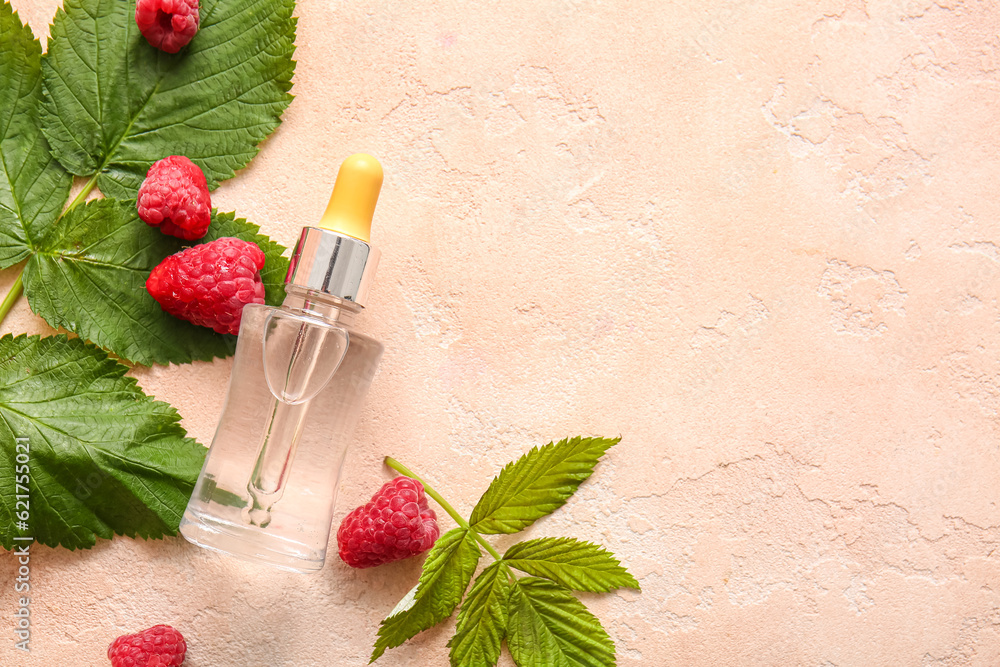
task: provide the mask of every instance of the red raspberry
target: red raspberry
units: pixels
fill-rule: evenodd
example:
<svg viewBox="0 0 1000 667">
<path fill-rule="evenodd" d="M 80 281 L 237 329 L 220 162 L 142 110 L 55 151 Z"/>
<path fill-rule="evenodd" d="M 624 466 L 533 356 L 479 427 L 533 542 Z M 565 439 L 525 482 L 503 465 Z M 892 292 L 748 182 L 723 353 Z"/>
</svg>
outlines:
<svg viewBox="0 0 1000 667">
<path fill-rule="evenodd" d="M 138 633 L 119 637 L 112 642 L 107 653 L 113 667 L 176 667 L 183 663 L 186 652 L 186 644 L 182 636 L 178 631 L 167 625 L 157 625 Z"/>
<path fill-rule="evenodd" d="M 337 533 L 340 557 L 349 565 L 356 568 L 367 568 L 407 558 L 431 549 L 440 534 L 434 511 L 430 509 L 421 483 L 405 476 L 399 476 L 383 485 L 367 504 L 355 509 L 345 517 Z"/>
<path fill-rule="evenodd" d="M 211 242 L 195 246 L 165 258 L 151 273 L 146 282 L 147 291 L 167 313 L 201 326 L 209 327 L 220 333 L 238 334 L 243 306 L 249 303 L 263 304 L 265 292 L 259 272 L 265 262 L 265 255 L 257 245 L 233 237 L 224 237 Z"/>
<path fill-rule="evenodd" d="M 205 235 L 210 224 L 211 202 L 206 179 L 201 169 L 185 156 L 173 155 L 153 163 L 138 191 L 137 204 L 139 217 L 151 226 L 159 226 L 162 232 L 187 240 L 200 239 Z"/>
<path fill-rule="evenodd" d="M 137 0 L 135 18 L 137 26 L 150 45 L 168 53 L 176 53 L 190 42 L 199 28 L 199 0 Z"/>
</svg>

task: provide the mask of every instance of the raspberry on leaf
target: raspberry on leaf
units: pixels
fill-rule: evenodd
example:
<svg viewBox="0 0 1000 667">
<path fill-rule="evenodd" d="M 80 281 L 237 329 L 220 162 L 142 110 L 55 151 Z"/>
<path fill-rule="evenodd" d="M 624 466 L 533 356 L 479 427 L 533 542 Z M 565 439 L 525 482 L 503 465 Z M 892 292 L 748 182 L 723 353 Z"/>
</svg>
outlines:
<svg viewBox="0 0 1000 667">
<path fill-rule="evenodd" d="M 138 0 L 136 4 L 135 18 L 137 26 L 150 45 L 168 53 L 176 53 L 189 43 L 198 30 L 200 20 L 198 0 Z"/>
<path fill-rule="evenodd" d="M 159 227 L 162 232 L 186 240 L 200 239 L 206 234 L 211 218 L 211 201 L 206 179 L 201 169 L 185 156 L 173 155 L 153 163 L 138 191 L 137 206 L 139 217 L 150 226 Z"/>
<path fill-rule="evenodd" d="M 403 476 L 399 476 L 383 485 L 367 504 L 355 509 L 345 517 L 337 533 L 340 557 L 349 565 L 356 568 L 367 568 L 407 558 L 429 550 L 441 534 L 434 511 L 429 508 L 423 486 L 419 481 Z"/>
<path fill-rule="evenodd" d="M 198 245 L 167 257 L 153 269 L 146 283 L 147 291 L 161 306 L 165 312 L 198 325 L 213 328 L 217 333 L 238 334 L 243 308 L 248 303 L 264 304 L 265 290 L 259 273 L 265 262 L 265 255 L 256 244 L 231 237 L 224 237 L 208 243 Z"/>
<path fill-rule="evenodd" d="M 178 667 L 184 662 L 186 651 L 186 643 L 181 634 L 169 625 L 157 625 L 141 632 L 119 637 L 112 642 L 107 653 L 113 667 Z"/>
</svg>

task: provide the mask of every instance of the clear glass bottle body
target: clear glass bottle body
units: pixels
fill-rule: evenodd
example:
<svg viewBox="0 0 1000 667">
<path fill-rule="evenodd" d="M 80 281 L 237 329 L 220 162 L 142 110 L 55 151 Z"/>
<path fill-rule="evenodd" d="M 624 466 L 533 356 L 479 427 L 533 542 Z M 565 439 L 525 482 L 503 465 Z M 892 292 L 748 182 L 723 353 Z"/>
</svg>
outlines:
<svg viewBox="0 0 1000 667">
<path fill-rule="evenodd" d="M 306 572 L 322 569 L 329 538 L 341 468 L 359 414 L 383 350 L 381 343 L 351 328 L 359 308 L 355 304 L 290 285 L 281 309 L 252 304 L 244 308 L 231 379 L 217 431 L 181 523 L 180 531 L 190 542 L 250 560 L 263 561 L 285 569 Z"/>
</svg>

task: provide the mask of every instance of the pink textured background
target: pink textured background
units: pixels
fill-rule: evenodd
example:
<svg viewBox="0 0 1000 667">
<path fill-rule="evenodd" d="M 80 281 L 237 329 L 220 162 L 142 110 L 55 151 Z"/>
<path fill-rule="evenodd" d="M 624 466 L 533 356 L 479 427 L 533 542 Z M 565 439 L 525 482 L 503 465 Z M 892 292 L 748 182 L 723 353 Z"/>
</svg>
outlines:
<svg viewBox="0 0 1000 667">
<path fill-rule="evenodd" d="M 387 175 L 373 238 L 385 253 L 367 325 L 388 347 L 348 461 L 338 515 L 363 501 L 389 474 L 379 463 L 389 453 L 419 469 L 466 512 L 499 466 L 535 444 L 577 433 L 625 436 L 571 504 L 529 532 L 594 539 L 622 556 L 644 591 L 584 597 L 617 642 L 620 665 L 867 667 L 875 665 L 1000 665 L 1000 196 L 1000 11 L 993 2 L 970 0 L 718 0 L 707 2 L 552 0 L 477 3 L 301 0 L 294 104 L 254 164 L 213 195 L 221 210 L 236 210 L 286 245 L 321 214 L 340 159 L 367 150 L 382 159 Z M 179 538 L 154 543 L 115 538 L 87 552 L 33 550 L 33 652 L 26 663 L 6 630 L 0 648 L 2 665 L 104 665 L 104 647 L 117 635 L 164 621 L 175 625 L 189 638 L 191 667 L 365 665 L 378 622 L 416 580 L 419 562 L 356 573 L 334 559 L 314 577 L 256 569 L 190 546 Z M 231 362 L 134 370 L 144 389 L 179 408 L 193 437 L 210 442 Z M 385 666 L 445 665 L 450 622 L 385 655 Z M 43 36 L 57 0 L 14 0 L 15 9 Z M 2 627 L 11 627 L 13 558 L 0 554 Z M 4 331 L 49 332 L 22 302 L 4 324 Z M 0 272 L 3 290 L 15 275 Z"/>
</svg>

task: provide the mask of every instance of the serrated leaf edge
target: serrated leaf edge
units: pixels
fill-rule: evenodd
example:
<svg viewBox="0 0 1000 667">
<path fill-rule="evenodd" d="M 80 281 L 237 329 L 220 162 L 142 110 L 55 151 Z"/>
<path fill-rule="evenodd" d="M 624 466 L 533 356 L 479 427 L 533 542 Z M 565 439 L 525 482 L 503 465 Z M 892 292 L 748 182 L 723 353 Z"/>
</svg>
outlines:
<svg viewBox="0 0 1000 667">
<path fill-rule="evenodd" d="M 130 369 L 111 356 L 106 351 L 90 342 L 63 334 L 48 336 L 8 333 L 0 336 L 0 344 L 10 341 L 16 344 L 26 341 L 35 346 L 45 340 L 54 340 L 57 344 L 78 345 L 91 354 L 100 365 L 109 364 L 107 371 L 101 375 L 123 383 L 121 390 L 140 404 L 147 404 L 165 409 L 166 414 L 161 415 L 169 420 L 161 433 L 166 437 L 174 436 L 186 444 L 202 446 L 194 439 L 187 436 L 185 429 L 180 425 L 181 417 L 173 406 L 145 393 L 138 383 L 137 379 L 126 374 Z M 84 545 L 65 544 L 62 540 L 51 541 L 35 538 L 34 542 L 51 547 L 62 547 L 74 552 L 78 549 L 89 549 L 96 545 L 98 539 L 110 539 L 117 535 L 125 536 L 130 538 L 157 539 L 167 536 L 175 536 L 177 531 L 166 528 L 161 532 L 144 531 L 136 529 L 117 532 L 110 526 L 101 522 L 106 531 L 94 530 L 93 540 L 83 539 Z M 0 364 L 10 361 L 9 357 L 0 359 Z"/>
<path fill-rule="evenodd" d="M 502 593 L 501 610 L 502 619 L 498 634 L 498 644 L 496 648 L 497 659 L 501 652 L 503 643 L 507 633 L 508 609 L 512 575 L 507 564 L 502 561 L 495 561 L 485 568 L 477 577 L 463 602 L 457 618 L 455 635 L 445 645 L 450 648 L 449 659 L 453 667 L 459 667 L 460 663 L 456 657 L 458 646 L 457 640 L 464 630 L 469 617 L 473 612 L 469 602 L 477 592 L 481 582 L 484 588 L 489 585 L 489 590 L 483 593 L 487 603 L 495 596 L 495 588 L 498 582 L 502 582 L 501 587 L 505 589 Z M 483 618 L 487 616 L 489 604 L 484 604 L 474 630 L 478 633 L 483 630 Z M 487 583 L 487 577 L 492 577 L 492 581 Z M 496 659 L 488 664 L 495 665 Z"/>
<path fill-rule="evenodd" d="M 586 472 L 572 474 L 575 484 L 570 484 L 561 490 L 558 496 L 545 511 L 543 516 L 551 513 L 563 506 L 579 487 L 585 481 L 592 475 L 597 464 L 607 451 L 621 440 L 621 437 L 610 438 L 577 436 L 573 438 L 565 438 L 557 442 L 550 442 L 541 447 L 535 446 L 516 460 L 508 463 L 492 481 L 473 509 L 469 522 L 472 529 L 485 534 L 509 534 L 519 532 L 540 518 L 519 520 L 511 527 L 494 518 L 501 509 L 518 506 L 507 503 L 488 509 L 483 504 L 493 495 L 499 495 L 509 492 L 503 486 L 514 483 L 508 479 L 519 466 L 525 466 L 528 471 L 525 476 L 530 479 L 530 472 L 537 478 L 545 475 L 531 470 L 531 466 L 538 465 L 540 459 L 554 451 L 563 448 L 570 449 L 584 442 L 596 444 L 600 451 Z M 510 494 L 512 500 L 532 487 L 523 485 Z M 566 463 L 567 458 L 561 458 L 552 467 Z"/>
<path fill-rule="evenodd" d="M 599 544 L 568 537 L 543 537 L 520 542 L 509 547 L 502 558 L 509 566 L 535 576 L 549 579 L 572 590 L 599 593 L 609 592 L 621 588 L 641 590 L 639 583 L 614 554 Z M 549 552 L 563 546 L 571 548 L 563 552 L 568 554 L 572 549 L 581 550 L 587 549 L 596 551 L 592 558 L 605 558 L 605 568 L 596 569 L 569 561 L 550 560 L 539 555 L 529 558 L 523 558 L 522 553 L 537 547 L 548 547 Z M 586 575 L 595 580 L 603 576 L 624 582 L 618 585 L 599 584 L 586 587 L 573 585 L 566 579 L 561 579 L 542 572 L 540 568 L 532 568 L 528 565 L 533 562 L 548 563 L 556 567 L 583 570 Z"/>
<path fill-rule="evenodd" d="M 551 587 L 566 597 L 566 601 L 574 605 L 574 608 L 565 610 L 568 614 L 575 616 L 584 615 L 580 620 L 587 621 L 592 621 L 603 636 L 590 639 L 603 647 L 611 653 L 611 661 L 601 667 L 614 667 L 616 663 L 615 656 L 615 645 L 600 620 L 577 598 L 573 595 L 571 590 L 559 584 L 548 579 L 535 577 L 523 577 L 518 580 L 511 589 L 510 598 L 512 602 L 516 593 L 522 595 L 535 615 L 541 616 L 530 595 L 526 594 L 525 589 L 536 586 L 540 584 Z M 511 620 L 514 616 L 513 611 L 509 609 L 508 638 L 512 635 Z M 559 639 L 547 625 L 543 625 L 546 631 L 553 636 L 558 643 Z M 512 650 L 510 655 L 520 667 L 524 667 L 517 660 Z M 558 665 L 570 665 L 565 660 Z M 565 654 L 560 651 L 560 657 L 565 658 Z"/>
<path fill-rule="evenodd" d="M 482 554 L 477 542 L 472 538 L 470 529 L 459 527 L 447 532 L 439 538 L 425 560 L 422 569 L 420 580 L 415 588 L 408 592 L 396 606 L 396 610 L 404 605 L 412 593 L 413 597 L 413 604 L 406 604 L 404 610 L 397 613 L 395 610 L 380 623 L 369 664 L 373 663 L 389 649 L 400 645 L 407 640 L 450 617 L 465 595 L 477 567 L 472 567 L 458 596 L 448 613 L 395 644 L 390 640 L 383 641 L 388 622 L 407 614 L 419 603 L 447 568 L 447 562 L 451 560 L 462 546 L 467 543 L 475 549 L 476 566 Z M 447 552 L 438 546 L 445 540 L 451 540 L 444 547 L 451 547 L 451 551 Z M 446 561 L 435 571 L 431 573 L 431 567 L 442 560 Z"/>
</svg>

